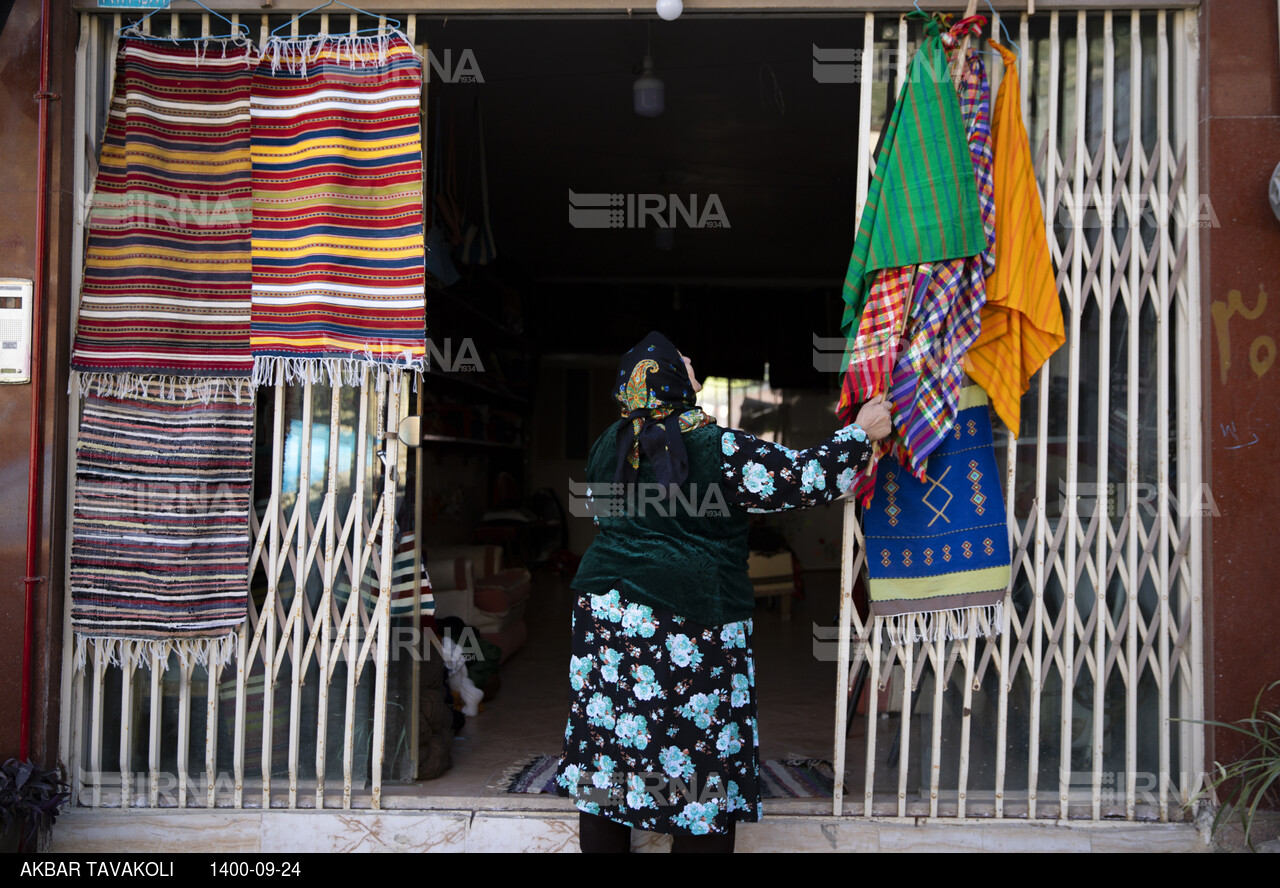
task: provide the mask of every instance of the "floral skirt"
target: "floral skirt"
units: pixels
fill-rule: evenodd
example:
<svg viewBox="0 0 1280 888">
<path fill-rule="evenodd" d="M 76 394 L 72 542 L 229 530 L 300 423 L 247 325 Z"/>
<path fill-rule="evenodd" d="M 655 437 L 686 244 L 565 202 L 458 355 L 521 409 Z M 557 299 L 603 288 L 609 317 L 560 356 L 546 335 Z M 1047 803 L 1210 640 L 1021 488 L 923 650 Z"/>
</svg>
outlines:
<svg viewBox="0 0 1280 888">
<path fill-rule="evenodd" d="M 580 810 L 646 830 L 697 835 L 725 832 L 730 821 L 756 822 L 761 816 L 758 764 L 758 728 L 750 620 L 715 626 L 699 625 L 671 613 L 623 601 L 616 590 L 602 596 L 581 595 L 574 605 L 570 678 L 572 693 L 563 754 L 556 780 L 559 794 L 573 798 Z"/>
</svg>

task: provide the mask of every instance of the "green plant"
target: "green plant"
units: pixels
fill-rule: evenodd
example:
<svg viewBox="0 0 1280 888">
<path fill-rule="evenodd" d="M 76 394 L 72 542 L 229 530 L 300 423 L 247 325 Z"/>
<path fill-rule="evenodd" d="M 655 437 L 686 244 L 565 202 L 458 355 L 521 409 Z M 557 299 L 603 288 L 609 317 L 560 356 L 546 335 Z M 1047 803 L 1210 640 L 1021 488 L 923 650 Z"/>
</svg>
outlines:
<svg viewBox="0 0 1280 888">
<path fill-rule="evenodd" d="M 1212 828 L 1215 835 L 1222 824 L 1233 813 L 1238 813 L 1246 842 L 1252 850 L 1251 833 L 1255 814 L 1264 800 L 1274 804 L 1280 792 L 1280 736 L 1280 712 L 1264 710 L 1262 704 L 1265 695 L 1280 686 L 1280 680 L 1263 687 L 1256 697 L 1251 716 L 1233 723 L 1209 721 L 1203 723 L 1236 732 L 1252 740 L 1253 745 L 1244 756 L 1225 766 L 1215 761 L 1216 775 L 1196 799 L 1229 785 L 1229 791 L 1215 815 Z"/>
<path fill-rule="evenodd" d="M 12 758 L 0 766 L 0 828 L 6 833 L 15 828 L 20 830 L 18 850 L 33 852 L 46 845 L 61 805 L 69 798 L 68 788 L 57 771 L 39 767 L 29 760 L 24 763 Z"/>
</svg>

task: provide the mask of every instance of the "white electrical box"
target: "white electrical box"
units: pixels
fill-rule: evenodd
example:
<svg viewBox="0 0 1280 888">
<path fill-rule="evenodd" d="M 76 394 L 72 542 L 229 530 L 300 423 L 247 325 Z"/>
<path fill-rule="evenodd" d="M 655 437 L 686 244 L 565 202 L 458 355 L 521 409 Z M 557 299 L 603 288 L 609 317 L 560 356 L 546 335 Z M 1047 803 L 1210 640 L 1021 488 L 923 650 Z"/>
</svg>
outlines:
<svg viewBox="0 0 1280 888">
<path fill-rule="evenodd" d="M 31 361 L 33 281 L 24 279 L 0 278 L 0 383 L 26 383 L 30 381 Z"/>
</svg>

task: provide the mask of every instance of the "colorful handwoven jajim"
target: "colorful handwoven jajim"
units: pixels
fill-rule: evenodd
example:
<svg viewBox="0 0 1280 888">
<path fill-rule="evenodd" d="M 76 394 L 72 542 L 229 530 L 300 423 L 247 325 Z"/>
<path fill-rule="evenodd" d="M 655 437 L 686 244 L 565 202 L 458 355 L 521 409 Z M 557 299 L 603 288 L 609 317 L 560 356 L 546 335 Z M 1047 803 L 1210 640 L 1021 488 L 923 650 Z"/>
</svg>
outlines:
<svg viewBox="0 0 1280 888">
<path fill-rule="evenodd" d="M 236 629 L 246 616 L 250 543 L 248 516 L 252 475 L 254 408 L 248 398 L 238 402 L 231 392 L 217 391 L 207 400 L 162 389 L 162 383 L 139 383 L 127 398 L 86 394 L 78 444 L 70 578 L 73 629 L 77 637 L 77 663 L 84 668 L 87 641 L 93 641 L 112 662 L 140 662 L 176 651 L 184 663 L 225 663 L 235 650 Z"/>
<path fill-rule="evenodd" d="M 894 418 L 894 436 L 877 447 L 877 458 L 889 452 L 920 478 L 929 455 L 940 445 L 955 419 L 963 375 L 965 353 L 978 336 L 980 311 L 985 302 L 985 280 L 995 267 L 995 210 L 993 197 L 989 89 L 980 55 L 972 52 L 967 61 L 963 83 L 962 109 L 982 212 L 986 248 L 978 255 L 919 266 L 915 276 L 925 284 L 914 289 L 907 322 L 908 342 L 897 359 L 889 386 L 888 399 Z M 873 460 L 858 476 L 853 488 L 865 504 L 872 494 L 877 463 Z M 853 388 L 853 400 L 864 400 L 880 390 Z"/>
<path fill-rule="evenodd" d="M 926 284 L 926 276 L 916 274 L 917 265 L 878 270 L 875 274 L 852 349 L 843 381 L 842 399 L 851 404 L 866 400 L 872 394 L 886 391 L 896 363 L 909 309 L 916 301 L 912 296 L 913 288 Z"/>
<path fill-rule="evenodd" d="M 272 38 L 255 72 L 252 85 L 253 233 L 253 279 L 251 344 L 256 382 L 318 380 L 359 384 L 366 364 L 377 363 L 422 370 L 425 358 L 425 284 L 420 107 L 422 63 L 406 39 L 398 36 Z"/>
<path fill-rule="evenodd" d="M 863 516 L 872 615 L 882 618 L 891 642 L 994 636 L 1002 630 L 1004 600 L 1009 583 L 1011 562 L 1005 508 L 993 445 L 988 399 L 978 386 L 966 386 L 960 394 L 960 411 L 946 438 L 930 458 L 924 480 L 919 480 L 895 462 L 885 461 L 875 481 L 875 496 Z"/>
<path fill-rule="evenodd" d="M 249 43 L 229 39 L 183 44 L 125 36 L 119 44 L 113 93 L 88 221 L 88 239 L 72 366 L 80 374 L 81 390 L 105 394 L 128 394 L 163 378 L 166 392 L 201 393 L 230 389 L 246 395 L 253 363 L 249 351 L 251 189 L 249 95 L 255 53 Z"/>
<path fill-rule="evenodd" d="M 947 72 L 947 63 L 936 23 L 931 18 L 926 24 L 926 39 L 912 62 L 884 134 L 846 275 L 843 293 L 845 307 L 841 325 L 843 336 L 853 341 L 866 302 L 871 275 L 877 270 L 974 255 L 984 248 L 979 205 L 958 101 Z M 849 422 L 848 405 L 842 402 L 841 418 Z"/>
</svg>

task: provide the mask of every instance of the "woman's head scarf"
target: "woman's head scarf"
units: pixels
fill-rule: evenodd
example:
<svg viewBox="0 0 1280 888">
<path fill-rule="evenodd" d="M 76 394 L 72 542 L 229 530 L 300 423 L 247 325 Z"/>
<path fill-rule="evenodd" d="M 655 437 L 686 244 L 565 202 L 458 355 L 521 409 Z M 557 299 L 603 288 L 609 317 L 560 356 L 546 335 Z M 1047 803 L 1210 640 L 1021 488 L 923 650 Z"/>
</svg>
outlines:
<svg viewBox="0 0 1280 888">
<path fill-rule="evenodd" d="M 614 482 L 632 483 L 637 479 L 641 453 L 649 459 L 659 483 L 665 487 L 683 484 L 688 475 L 688 458 L 682 434 L 715 422 L 695 405 L 695 394 L 686 365 L 677 348 L 662 334 L 652 330 L 644 339 L 625 354 L 621 360 L 615 399 L 621 404 L 623 418 L 630 421 L 619 432 L 617 440 L 617 465 Z"/>
</svg>

